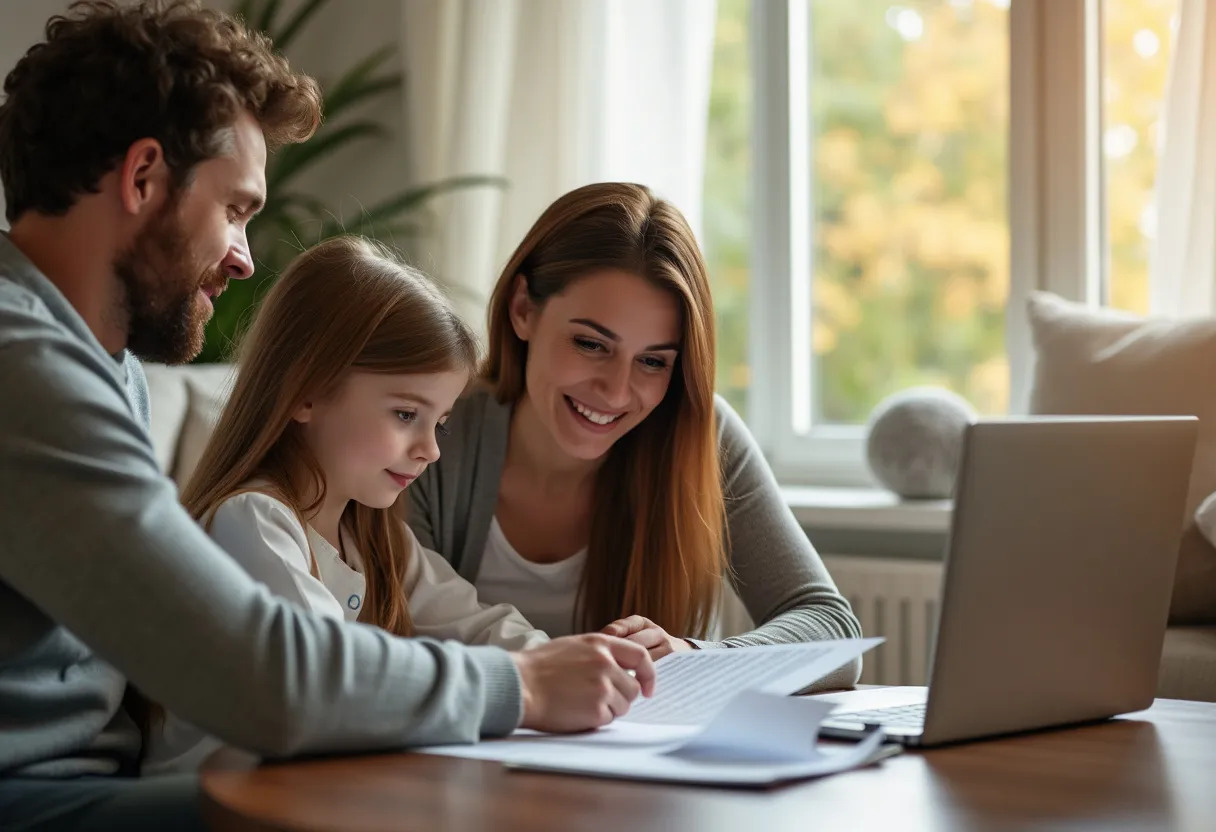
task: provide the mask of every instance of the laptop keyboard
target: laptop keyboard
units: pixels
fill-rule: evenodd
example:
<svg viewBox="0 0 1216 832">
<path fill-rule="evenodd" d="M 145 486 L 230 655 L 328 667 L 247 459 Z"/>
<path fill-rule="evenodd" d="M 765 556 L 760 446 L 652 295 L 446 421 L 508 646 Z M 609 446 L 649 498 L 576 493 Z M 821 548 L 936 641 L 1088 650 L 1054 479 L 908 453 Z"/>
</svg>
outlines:
<svg viewBox="0 0 1216 832">
<path fill-rule="evenodd" d="M 828 721 L 845 721 L 905 728 L 922 728 L 924 723 L 925 705 L 921 703 L 911 705 L 842 713 L 835 712 L 829 715 Z"/>
</svg>

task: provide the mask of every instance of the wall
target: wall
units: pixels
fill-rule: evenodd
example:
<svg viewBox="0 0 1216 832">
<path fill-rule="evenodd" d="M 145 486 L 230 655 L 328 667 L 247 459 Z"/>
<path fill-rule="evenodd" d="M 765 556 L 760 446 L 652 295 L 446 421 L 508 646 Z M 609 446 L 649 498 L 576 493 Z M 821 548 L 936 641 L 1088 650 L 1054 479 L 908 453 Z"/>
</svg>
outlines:
<svg viewBox="0 0 1216 832">
<path fill-rule="evenodd" d="M 26 0 L 20 3 L 5 3 L 0 9 L 0 76 L 6 77 L 11 69 L 28 48 L 41 38 L 43 28 L 48 17 L 64 8 L 66 4 L 57 0 Z M 0 210 L 0 230 L 8 227 L 2 210 Z M 0 191 L 0 209 L 3 205 L 3 197 Z"/>
</svg>

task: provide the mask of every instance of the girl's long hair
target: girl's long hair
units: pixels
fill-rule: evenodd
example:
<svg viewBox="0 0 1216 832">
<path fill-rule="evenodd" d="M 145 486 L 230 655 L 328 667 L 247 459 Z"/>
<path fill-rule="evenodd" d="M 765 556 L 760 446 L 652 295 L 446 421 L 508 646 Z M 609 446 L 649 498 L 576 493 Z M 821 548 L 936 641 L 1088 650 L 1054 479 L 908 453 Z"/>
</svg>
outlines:
<svg viewBox="0 0 1216 832">
<path fill-rule="evenodd" d="M 356 236 L 329 239 L 295 258 L 268 293 L 238 351 L 238 377 L 201 460 L 181 495 L 187 510 L 207 528 L 218 506 L 256 480 L 269 484 L 261 487 L 291 506 L 302 520 L 325 500 L 326 480 L 292 415 L 307 398 L 328 395 L 350 373 L 423 374 L 476 367 L 477 339 L 430 280 L 379 246 Z M 410 555 L 410 543 L 398 506 L 375 510 L 352 501 L 342 518 L 342 526 L 352 535 L 364 563 L 366 582 L 366 613 L 370 622 L 396 635 L 411 635 L 412 626 L 403 586 Z"/>
<path fill-rule="evenodd" d="M 620 616 L 642 614 L 674 634 L 700 636 L 707 634 L 727 570 L 724 509 L 714 405 L 715 327 L 707 270 L 692 231 L 677 209 L 642 186 L 618 182 L 584 186 L 558 199 L 539 218 L 509 260 L 496 285 L 488 312 L 489 354 L 480 374 L 503 403 L 515 404 L 524 396 L 528 344 L 517 337 L 510 321 L 510 304 L 517 277 L 523 275 L 531 301 L 541 307 L 547 299 L 598 270 L 615 269 L 637 274 L 677 298 L 684 320 L 679 356 L 666 397 L 644 421 L 614 444 L 597 474 L 588 556 L 576 607 L 576 625 L 596 631 Z"/>
</svg>

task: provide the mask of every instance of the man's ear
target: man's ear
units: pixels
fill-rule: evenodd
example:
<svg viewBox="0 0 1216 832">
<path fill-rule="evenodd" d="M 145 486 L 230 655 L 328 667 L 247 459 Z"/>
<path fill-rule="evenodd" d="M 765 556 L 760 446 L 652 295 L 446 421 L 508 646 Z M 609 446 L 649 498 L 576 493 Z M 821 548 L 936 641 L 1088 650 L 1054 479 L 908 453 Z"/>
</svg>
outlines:
<svg viewBox="0 0 1216 832">
<path fill-rule="evenodd" d="M 522 274 L 516 274 L 515 281 L 509 306 L 509 312 L 512 326 L 516 335 L 520 340 L 525 342 L 529 341 L 533 333 L 538 310 L 537 306 L 529 294 L 526 276 Z"/>
<path fill-rule="evenodd" d="M 120 204 L 131 216 L 157 209 L 168 201 L 171 190 L 171 172 L 165 159 L 163 148 L 157 139 L 145 138 L 134 142 L 127 151 L 119 171 Z"/>
</svg>

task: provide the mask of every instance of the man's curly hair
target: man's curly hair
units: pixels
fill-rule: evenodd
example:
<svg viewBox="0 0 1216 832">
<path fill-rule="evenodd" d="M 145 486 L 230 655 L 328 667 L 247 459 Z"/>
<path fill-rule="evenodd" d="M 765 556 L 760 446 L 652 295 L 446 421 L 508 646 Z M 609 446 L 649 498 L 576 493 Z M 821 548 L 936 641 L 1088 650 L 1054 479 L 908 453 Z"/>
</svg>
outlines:
<svg viewBox="0 0 1216 832">
<path fill-rule="evenodd" d="M 268 39 L 224 12 L 202 8 L 196 0 L 146 0 L 125 6 L 111 0 L 81 0 L 46 24 L 46 40 L 31 47 L 4 81 L 5 100 L 0 106 L 0 174 L 10 223 L 28 211 L 62 215 L 80 195 L 97 191 L 100 179 L 122 160 L 130 146 L 141 138 L 155 138 L 161 143 L 176 188 L 185 183 L 195 165 L 222 153 L 224 132 L 245 109 L 260 123 L 269 148 L 304 141 L 313 134 L 321 121 L 321 95 L 316 81 L 293 70 Z"/>
</svg>

